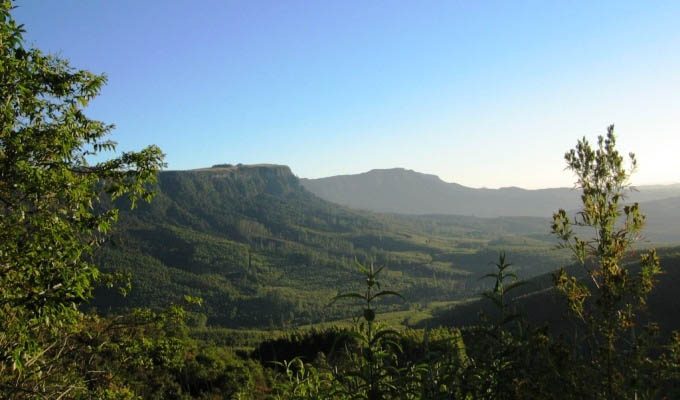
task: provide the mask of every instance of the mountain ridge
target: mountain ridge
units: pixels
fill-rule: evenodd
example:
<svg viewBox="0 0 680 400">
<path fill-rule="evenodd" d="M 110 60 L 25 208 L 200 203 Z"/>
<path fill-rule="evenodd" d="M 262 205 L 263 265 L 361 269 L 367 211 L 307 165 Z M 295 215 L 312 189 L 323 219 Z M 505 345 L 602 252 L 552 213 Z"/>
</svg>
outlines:
<svg viewBox="0 0 680 400">
<path fill-rule="evenodd" d="M 426 174 L 402 168 L 376 169 L 362 173 L 350 175 L 339 175 L 325 178 L 311 179 L 301 178 L 300 182 L 306 189 L 325 200 L 353 208 L 367 211 L 423 215 L 430 214 L 467 215 L 482 217 L 521 216 L 549 217 L 558 209 L 572 210 L 577 208 L 580 202 L 579 193 L 571 188 L 562 187 L 538 189 L 527 189 L 511 186 L 496 189 L 482 188 L 473 188 L 444 181 L 436 175 Z M 631 191 L 629 199 L 636 202 L 653 201 L 680 196 L 680 183 L 671 185 L 653 185 L 636 187 L 637 191 Z"/>
<path fill-rule="evenodd" d="M 364 172 L 332 175 L 326 177 L 312 178 L 298 177 L 302 181 L 316 181 L 334 178 L 352 177 L 364 175 L 370 175 L 375 173 L 404 172 L 426 177 L 430 177 L 443 183 L 449 184 L 469 189 L 480 190 L 497 190 L 514 189 L 526 191 L 536 191 L 547 190 L 564 189 L 573 190 L 573 188 L 565 186 L 559 186 L 536 188 L 527 188 L 515 185 L 503 186 L 496 188 L 491 188 L 483 186 L 479 187 L 468 186 L 455 182 L 450 182 L 443 179 L 438 175 L 430 173 L 422 172 L 403 167 L 392 167 L 390 168 L 374 168 Z M 668 189 L 680 189 L 680 182 L 675 182 L 671 183 L 661 183 L 638 185 L 631 185 L 635 188 L 647 188 L 667 190 Z M 286 166 L 275 164 L 253 164 L 248 166 Z"/>
</svg>

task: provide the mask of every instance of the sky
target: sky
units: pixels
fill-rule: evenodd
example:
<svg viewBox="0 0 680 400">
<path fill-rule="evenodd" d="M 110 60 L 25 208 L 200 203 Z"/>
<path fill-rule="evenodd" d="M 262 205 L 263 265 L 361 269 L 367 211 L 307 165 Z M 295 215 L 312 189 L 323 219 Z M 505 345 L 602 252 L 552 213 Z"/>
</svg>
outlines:
<svg viewBox="0 0 680 400">
<path fill-rule="evenodd" d="M 473 187 L 517 186 L 527 188 L 571 186 L 575 178 L 566 170 L 563 155 L 584 136 L 593 141 L 614 123 L 621 152 L 635 151 L 639 165 L 633 184 L 680 183 L 680 1 L 362 1 L 94 0 L 17 0 L 14 18 L 25 25 L 27 44 L 68 59 L 74 67 L 108 75 L 108 84 L 87 110 L 87 116 L 117 125 L 111 138 L 118 142 L 118 151 L 138 150 L 151 143 L 162 147 L 169 169 L 195 169 L 221 163 L 267 163 L 288 165 L 298 177 L 312 178 L 365 172 L 371 169 L 401 167 L 440 176 L 443 180 Z"/>
</svg>

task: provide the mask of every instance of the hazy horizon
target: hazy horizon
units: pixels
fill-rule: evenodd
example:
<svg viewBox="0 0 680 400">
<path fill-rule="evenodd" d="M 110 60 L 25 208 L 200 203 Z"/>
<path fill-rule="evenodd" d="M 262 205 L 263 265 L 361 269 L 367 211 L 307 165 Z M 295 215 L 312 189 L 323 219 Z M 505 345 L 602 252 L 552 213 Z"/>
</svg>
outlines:
<svg viewBox="0 0 680 400">
<path fill-rule="evenodd" d="M 455 180 L 446 179 L 434 173 L 419 171 L 401 167 L 392 167 L 390 168 L 374 168 L 370 170 L 356 173 L 343 173 L 327 176 L 321 176 L 316 178 L 312 178 L 296 175 L 298 178 L 309 179 L 320 179 L 338 176 L 347 176 L 367 173 L 376 170 L 384 170 L 403 169 L 427 175 L 434 175 L 446 183 L 453 183 L 462 185 L 470 188 L 481 189 L 498 189 L 512 187 L 518 187 L 522 189 L 535 190 L 557 188 L 565 188 L 563 187 L 572 188 L 574 183 L 560 186 L 532 187 L 528 187 L 513 185 L 497 186 L 493 187 L 485 186 L 472 186 L 463 184 Z M 670 181 L 666 182 L 638 183 L 632 183 L 632 187 L 643 186 L 661 186 L 680 185 L 680 181 Z M 291 168 L 293 173 L 295 174 L 295 170 Z"/>
<path fill-rule="evenodd" d="M 282 2 L 190 1 L 45 2 L 17 1 L 16 20 L 25 25 L 27 43 L 70 60 L 73 66 L 109 75 L 109 83 L 87 111 L 89 116 L 118 125 L 112 136 L 122 152 L 157 143 L 167 155 L 168 169 L 194 169 L 221 163 L 267 163 L 288 165 L 299 177 L 314 178 L 361 173 L 373 169 L 399 167 L 439 176 L 442 180 L 470 187 L 572 187 L 573 177 L 564 167 L 563 154 L 584 136 L 594 142 L 614 122 L 622 152 L 635 151 L 640 167 L 632 182 L 636 185 L 680 183 L 679 145 L 680 71 L 680 3 L 619 1 L 554 3 L 536 2 L 456 2 L 398 3 L 388 7 L 366 2 L 321 3 L 300 1 Z"/>
<path fill-rule="evenodd" d="M 570 188 L 575 185 L 540 187 L 532 188 L 512 185 L 495 187 L 479 186 L 462 185 L 459 181 L 445 179 L 435 173 L 431 173 L 404 168 L 399 166 L 384 168 L 374 168 L 370 170 L 353 173 L 341 173 L 333 175 L 317 177 L 313 178 L 302 176 L 296 173 L 295 169 L 285 164 L 276 164 L 261 162 L 262 163 L 244 164 L 240 164 L 247 167 L 267 166 L 280 167 L 288 167 L 295 176 L 300 179 L 305 179 L 312 180 L 328 178 L 353 176 L 366 174 L 377 171 L 403 170 L 425 175 L 432 175 L 440 179 L 445 183 L 450 183 L 457 184 L 474 189 L 498 189 L 516 187 L 521 189 L 534 190 L 562 188 Z M 227 163 L 219 163 L 212 166 L 184 169 L 166 169 L 165 171 L 171 172 L 192 171 L 207 171 L 218 166 L 229 164 L 233 167 L 238 166 L 237 164 Z M 644 186 L 669 186 L 680 185 L 680 181 L 669 181 L 669 182 L 630 184 L 634 188 Z"/>
</svg>

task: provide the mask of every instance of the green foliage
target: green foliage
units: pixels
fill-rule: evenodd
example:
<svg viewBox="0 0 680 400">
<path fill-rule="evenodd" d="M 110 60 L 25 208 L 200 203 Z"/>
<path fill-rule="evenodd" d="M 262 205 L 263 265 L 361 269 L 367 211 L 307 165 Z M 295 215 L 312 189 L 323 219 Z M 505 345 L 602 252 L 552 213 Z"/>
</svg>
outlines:
<svg viewBox="0 0 680 400">
<path fill-rule="evenodd" d="M 264 347 L 275 346 L 279 349 L 296 348 L 300 351 L 320 339 L 326 348 L 328 344 L 327 332 L 334 338 L 333 351 L 319 353 L 318 357 L 306 363 L 297 355 L 288 361 L 274 363 L 284 372 L 275 389 L 279 399 L 311 399 L 316 398 L 339 399 L 389 399 L 450 398 L 461 393 L 458 379 L 467 359 L 459 330 L 439 329 L 427 332 L 408 330 L 402 333 L 376 322 L 375 301 L 386 296 L 400 296 L 397 292 L 381 289 L 379 275 L 384 270 L 358 264 L 358 268 L 365 276 L 365 291 L 338 295 L 334 300 L 355 299 L 361 303 L 361 313 L 350 330 L 315 332 L 310 335 L 292 336 L 287 339 L 267 343 Z"/>
<path fill-rule="evenodd" d="M 339 384 L 338 393 L 353 398 L 364 398 L 370 400 L 386 399 L 391 394 L 399 392 L 397 378 L 402 372 L 395 363 L 397 354 L 401 351 L 398 341 L 399 335 L 397 331 L 382 326 L 375 321 L 376 314 L 374 303 L 379 299 L 385 296 L 402 296 L 396 292 L 382 289 L 378 278 L 384 267 L 375 269 L 372 263 L 367 267 L 357 262 L 358 267 L 364 275 L 366 288 L 364 293 L 347 293 L 336 296 L 333 301 L 341 299 L 357 299 L 363 304 L 361 315 L 354 328 L 347 334 L 356 341 L 357 347 L 355 351 L 348 350 L 347 356 L 349 367 L 334 377 Z"/>
<path fill-rule="evenodd" d="M 92 288 L 98 283 L 111 283 L 115 277 L 102 275 L 87 256 L 100 245 L 118 215 L 116 209 L 101 209 L 102 201 L 125 196 L 135 207 L 137 199 L 150 200 L 153 194 L 148 184 L 155 182 L 156 173 L 162 165 L 162 154 L 157 147 L 151 146 L 139 152 L 122 153 L 119 157 L 91 165 L 87 162 L 101 152 L 115 150 L 115 143 L 106 138 L 114 126 L 87 118 L 83 110 L 98 93 L 106 80 L 105 76 L 72 68 L 65 60 L 23 47 L 22 28 L 11 17 L 11 2 L 3 1 L 0 5 L 0 142 L 0 387 L 12 391 L 23 390 L 36 396 L 54 396 L 60 389 L 26 383 L 49 371 L 55 360 L 46 358 L 63 337 L 79 327 L 82 317 L 76 306 L 91 297 Z M 69 391 L 67 378 L 61 388 Z"/>
<path fill-rule="evenodd" d="M 130 307 L 162 307 L 181 300 L 184 294 L 204 298 L 203 312 L 208 318 L 207 324 L 233 328 L 284 328 L 352 317 L 353 310 L 348 304 L 338 303 L 329 308 L 324 307 L 336 293 L 356 291 L 354 258 L 363 262 L 370 259 L 391 268 L 382 274 L 383 281 L 406 298 L 407 302 L 387 301 L 383 303 L 384 311 L 405 310 L 409 304 L 459 300 L 476 295 L 486 285 L 477 279 L 497 250 L 497 243 L 502 237 L 513 255 L 519 275 L 528 276 L 550 271 L 567 259 L 566 252 L 553 251 L 554 243 L 525 238 L 524 233 L 545 231 L 546 220 L 530 219 L 525 224 L 515 219 L 485 219 L 469 217 L 420 217 L 368 214 L 350 210 L 325 202 L 306 192 L 285 166 L 242 166 L 229 169 L 208 169 L 196 171 L 169 171 L 159 173 L 158 194 L 150 205 L 142 204 L 133 212 L 122 212 L 117 233 L 109 246 L 97 252 L 96 263 L 105 271 L 126 271 L 132 274 L 132 290 L 125 298 L 103 291 L 98 292 L 92 305 L 102 312 L 118 312 Z"/>
<path fill-rule="evenodd" d="M 529 325 L 515 307 L 517 297 L 512 297 L 518 289 L 526 284 L 510 271 L 512 264 L 506 262 L 506 253 L 500 252 L 498 262 L 494 264 L 496 271 L 483 276 L 494 281 L 493 289 L 482 294 L 490 301 L 493 307 L 491 315 L 482 314 L 478 326 L 467 327 L 463 334 L 466 339 L 469 359 L 460 379 L 465 393 L 475 399 L 521 399 L 536 398 L 569 398 L 561 389 L 563 385 L 556 366 L 567 361 L 562 343 L 549 336 L 545 329 L 537 329 Z"/>
<path fill-rule="evenodd" d="M 329 370 L 320 369 L 309 363 L 304 363 L 301 359 L 296 357 L 288 361 L 278 362 L 274 362 L 274 364 L 283 368 L 285 376 L 277 385 L 275 399 L 288 400 L 298 400 L 324 398 L 338 398 L 333 393 L 333 377 Z"/>
<path fill-rule="evenodd" d="M 240 360 L 229 350 L 212 346 L 205 346 L 191 340 L 185 335 L 184 312 L 177 306 L 158 314 L 147 310 L 135 310 L 127 314 L 104 319 L 93 315 L 84 316 L 81 329 L 75 334 L 65 338 L 60 344 L 60 355 L 49 370 L 40 377 L 40 384 L 48 389 L 50 384 L 58 387 L 62 385 L 63 371 L 73 372 L 66 398 L 91 399 L 113 398 L 155 399 L 230 398 L 255 392 L 258 367 L 255 363 Z M 23 398 L 15 393 L 14 397 Z"/>
<path fill-rule="evenodd" d="M 434 328 L 436 329 L 418 330 L 409 329 L 401 333 L 401 344 L 403 351 L 400 356 L 402 364 L 406 364 L 407 368 L 403 368 L 407 373 L 406 379 L 409 389 L 404 397 L 419 399 L 462 399 L 466 398 L 464 383 L 465 372 L 469 367 L 470 360 L 468 356 L 467 349 L 460 331 L 452 328 Z"/>
<path fill-rule="evenodd" d="M 583 347 L 588 362 L 580 384 L 589 387 L 593 398 L 648 398 L 656 396 L 660 385 L 658 379 L 659 365 L 650 356 L 650 348 L 657 329 L 652 323 L 639 330 L 635 314 L 646 305 L 647 297 L 654 285 L 656 276 L 661 272 L 657 252 L 653 249 L 642 255 L 639 273 L 634 277 L 622 262 L 638 237 L 645 222 L 637 203 L 624 205 L 626 191 L 629 187 L 629 178 L 636 166 L 634 154 L 630 154 L 630 169 L 625 168 L 622 157 L 615 147 L 614 126 L 609 126 L 606 137 L 599 136 L 597 148 L 593 148 L 585 138 L 579 141 L 575 149 L 570 150 L 565 156 L 568 168 L 574 172 L 577 178 L 576 186 L 582 190 L 583 207 L 572 220 L 563 209 L 554 215 L 552 231 L 575 256 L 590 278 L 590 285 L 570 276 L 563 270 L 555 274 L 555 285 L 566 297 L 570 309 L 584 325 L 585 333 L 574 346 Z M 594 237 L 583 239 L 573 228 L 581 229 L 588 228 L 595 232 Z M 594 303 L 589 299 L 594 296 Z"/>
<path fill-rule="evenodd" d="M 494 287 L 492 291 L 483 293 L 484 297 L 490 300 L 497 308 L 500 314 L 500 318 L 497 324 L 498 329 L 502 329 L 504 325 L 508 324 L 519 316 L 518 314 L 509 312 L 509 305 L 507 301 L 507 293 L 526 283 L 519 280 L 519 277 L 514 273 L 507 271 L 513 265 L 505 262 L 506 256 L 504 252 L 499 254 L 499 261 L 493 265 L 497 268 L 496 273 L 490 273 L 483 276 L 483 278 L 490 278 L 494 280 Z"/>
<path fill-rule="evenodd" d="M 318 356 L 331 357 L 335 349 L 356 344 L 350 335 L 348 335 L 347 330 L 335 326 L 325 329 L 319 329 L 313 328 L 307 331 L 299 330 L 288 333 L 282 337 L 262 340 L 250 354 L 251 357 L 264 363 L 273 362 L 279 362 L 282 360 L 291 360 L 298 358 L 302 361 L 309 362 L 314 361 Z"/>
</svg>

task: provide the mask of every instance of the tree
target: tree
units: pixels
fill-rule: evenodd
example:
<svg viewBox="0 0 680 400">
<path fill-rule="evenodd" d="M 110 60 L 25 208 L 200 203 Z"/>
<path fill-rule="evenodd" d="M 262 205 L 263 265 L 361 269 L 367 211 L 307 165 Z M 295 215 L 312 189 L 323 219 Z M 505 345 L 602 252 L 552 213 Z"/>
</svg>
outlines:
<svg viewBox="0 0 680 400">
<path fill-rule="evenodd" d="M 520 315 L 513 311 L 511 302 L 512 298 L 508 293 L 525 284 L 516 274 L 510 271 L 511 264 L 506 262 L 506 252 L 500 252 L 498 263 L 493 263 L 497 272 L 485 274 L 481 279 L 489 278 L 495 281 L 493 290 L 483 293 L 483 296 L 491 301 L 495 307 L 497 318 L 491 327 L 482 330 L 482 336 L 478 339 L 487 349 L 488 353 L 478 361 L 479 365 L 473 366 L 473 378 L 480 378 L 480 391 L 475 394 L 475 398 L 479 398 L 510 399 L 515 398 L 513 387 L 519 375 L 525 371 L 520 364 L 522 360 L 521 353 L 525 351 L 526 341 L 522 336 L 523 324 L 520 320 Z M 516 331 L 508 327 L 514 322 L 518 324 Z"/>
<path fill-rule="evenodd" d="M 396 366 L 401 348 L 398 342 L 400 335 L 396 330 L 384 327 L 376 321 L 375 302 L 385 296 L 394 296 L 403 298 L 399 293 L 388 290 L 382 290 L 378 278 L 384 267 L 375 269 L 373 263 L 366 267 L 357 261 L 356 265 L 366 278 L 366 289 L 364 293 L 344 293 L 333 298 L 332 302 L 345 298 L 356 299 L 363 303 L 363 311 L 352 330 L 348 332 L 349 338 L 356 340 L 358 345 L 356 350 L 347 354 L 351 366 L 335 376 L 339 387 L 336 394 L 341 394 L 355 399 L 378 400 L 387 399 L 400 392 L 405 395 L 407 387 L 399 378 L 404 375 L 404 371 Z"/>
<path fill-rule="evenodd" d="M 570 309 L 584 325 L 585 331 L 582 342 L 576 344 L 590 360 L 584 364 L 588 370 L 583 376 L 593 382 L 580 384 L 589 387 L 594 398 L 647 398 L 658 386 L 651 381 L 655 375 L 653 363 L 649 357 L 648 333 L 655 332 L 653 324 L 642 330 L 636 329 L 636 313 L 645 306 L 647 297 L 654 285 L 655 276 L 661 272 L 658 258 L 654 248 L 641 255 L 641 267 L 635 276 L 624 263 L 633 243 L 640 237 L 645 219 L 637 203 L 624 205 L 626 191 L 630 189 L 629 179 L 636 167 L 635 154 L 629 153 L 630 167 L 626 168 L 621 155 L 615 148 L 616 142 L 613 125 L 608 127 L 606 137 L 599 136 L 596 149 L 584 138 L 578 142 L 576 147 L 565 154 L 568 169 L 576 175 L 576 187 L 582 190 L 583 207 L 573 219 L 562 209 L 553 215 L 552 231 L 561 241 L 563 246 L 572 250 L 577 260 L 587 273 L 589 281 L 583 282 L 561 270 L 555 276 L 556 288 L 566 296 Z M 582 239 L 583 232 L 593 232 L 593 238 Z"/>
<path fill-rule="evenodd" d="M 110 201 L 126 195 L 133 207 L 138 199 L 150 200 L 153 194 L 150 186 L 163 164 L 163 155 L 158 147 L 150 146 L 138 152 L 123 153 L 115 158 L 94 163 L 87 162 L 102 152 L 115 150 L 116 144 L 107 138 L 114 126 L 87 118 L 84 110 L 106 81 L 106 76 L 72 68 L 66 60 L 24 47 L 22 27 L 11 16 L 11 1 L 0 1 L 0 390 L 27 393 L 47 390 L 39 386 L 19 386 L 31 377 L 37 379 L 49 370 L 45 355 L 54 350 L 55 338 L 76 328 L 81 317 L 78 305 L 89 298 L 96 283 L 110 282 L 110 277 L 100 273 L 88 257 L 102 242 L 119 214 Z"/>
</svg>

